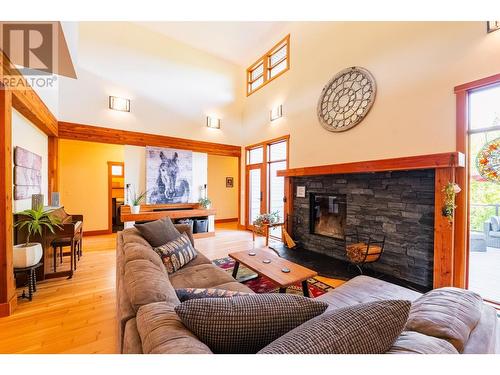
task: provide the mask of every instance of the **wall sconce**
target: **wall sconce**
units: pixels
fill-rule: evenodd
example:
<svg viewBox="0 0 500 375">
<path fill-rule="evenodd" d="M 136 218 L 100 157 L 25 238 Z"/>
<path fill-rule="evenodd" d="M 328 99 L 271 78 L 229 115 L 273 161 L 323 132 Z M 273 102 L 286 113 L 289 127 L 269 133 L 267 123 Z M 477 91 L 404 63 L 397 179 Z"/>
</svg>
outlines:
<svg viewBox="0 0 500 375">
<path fill-rule="evenodd" d="M 208 116 L 207 115 L 207 119 L 206 126 L 210 128 L 216 129 L 220 129 L 221 125 L 221 121 L 220 119 Z"/>
<path fill-rule="evenodd" d="M 121 97 L 109 96 L 109 108 L 113 110 L 121 111 L 126 112 L 130 112 L 130 99 L 122 98 Z"/>
<path fill-rule="evenodd" d="M 273 121 L 278 119 L 282 117 L 282 106 L 280 103 L 280 105 L 271 109 L 270 114 L 270 120 Z"/>
<path fill-rule="evenodd" d="M 500 29 L 500 21 L 487 21 L 487 32 L 490 33 L 494 31 L 496 31 Z"/>
</svg>

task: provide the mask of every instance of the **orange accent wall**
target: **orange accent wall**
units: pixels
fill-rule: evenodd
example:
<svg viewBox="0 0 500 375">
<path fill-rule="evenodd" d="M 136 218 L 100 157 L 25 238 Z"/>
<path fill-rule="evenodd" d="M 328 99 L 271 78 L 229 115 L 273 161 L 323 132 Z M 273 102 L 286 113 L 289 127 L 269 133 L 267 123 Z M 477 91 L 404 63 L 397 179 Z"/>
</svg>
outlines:
<svg viewBox="0 0 500 375">
<path fill-rule="evenodd" d="M 61 202 L 67 213 L 84 214 L 84 231 L 108 230 L 108 161 L 124 162 L 124 146 L 90 142 L 61 139 L 59 143 L 59 187 L 61 195 Z"/>
</svg>

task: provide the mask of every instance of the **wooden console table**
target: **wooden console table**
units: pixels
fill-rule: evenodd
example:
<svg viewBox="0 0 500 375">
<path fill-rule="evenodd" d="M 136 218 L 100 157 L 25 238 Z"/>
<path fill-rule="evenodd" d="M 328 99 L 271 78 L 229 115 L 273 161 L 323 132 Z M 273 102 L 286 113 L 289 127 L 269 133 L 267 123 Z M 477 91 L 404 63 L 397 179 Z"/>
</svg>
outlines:
<svg viewBox="0 0 500 375">
<path fill-rule="evenodd" d="M 120 220 L 125 223 L 127 228 L 127 223 L 132 223 L 138 221 L 153 221 L 167 217 L 170 217 L 172 220 L 177 219 L 183 219 L 203 217 L 214 217 L 216 213 L 216 209 L 202 209 L 198 203 L 186 203 L 184 204 L 169 204 L 141 205 L 140 212 L 136 214 L 131 212 L 130 206 L 126 205 L 121 206 Z M 209 228 L 209 231 L 205 233 L 197 233 L 193 234 L 194 238 L 198 238 L 214 236 L 215 232 Z"/>
</svg>

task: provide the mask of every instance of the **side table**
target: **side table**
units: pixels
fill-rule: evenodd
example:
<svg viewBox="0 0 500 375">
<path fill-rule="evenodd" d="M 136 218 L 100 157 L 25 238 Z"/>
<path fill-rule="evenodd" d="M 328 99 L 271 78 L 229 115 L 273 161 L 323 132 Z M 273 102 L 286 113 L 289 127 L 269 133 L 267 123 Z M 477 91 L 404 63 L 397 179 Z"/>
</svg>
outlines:
<svg viewBox="0 0 500 375">
<path fill-rule="evenodd" d="M 36 269 L 43 265 L 42 264 L 41 262 L 37 264 L 29 267 L 21 268 L 14 268 L 14 273 L 15 275 L 19 273 L 25 273 L 27 277 L 28 291 L 28 295 L 26 295 L 26 293 L 24 289 L 22 295 L 19 297 L 28 299 L 32 301 L 34 291 L 35 293 L 36 291 Z"/>
</svg>

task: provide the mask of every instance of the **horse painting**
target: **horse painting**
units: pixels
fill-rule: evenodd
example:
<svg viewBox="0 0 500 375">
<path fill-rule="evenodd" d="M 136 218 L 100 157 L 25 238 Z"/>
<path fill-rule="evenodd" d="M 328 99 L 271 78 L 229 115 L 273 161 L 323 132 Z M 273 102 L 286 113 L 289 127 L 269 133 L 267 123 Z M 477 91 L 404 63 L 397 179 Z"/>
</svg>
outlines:
<svg viewBox="0 0 500 375">
<path fill-rule="evenodd" d="M 179 152 L 175 152 L 169 157 L 161 150 L 159 154 L 160 163 L 156 171 L 156 179 L 154 180 L 148 177 L 148 183 L 154 181 L 154 186 L 152 186 L 151 193 L 148 202 L 152 204 L 185 203 L 189 202 L 190 194 L 190 184 L 187 178 L 185 178 L 186 171 L 181 171 Z M 155 172 L 148 168 L 148 174 Z M 191 172 L 191 168 L 186 172 Z M 189 168 L 191 167 L 189 159 Z M 184 178 L 180 176 L 184 174 Z"/>
</svg>

